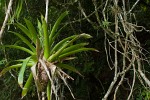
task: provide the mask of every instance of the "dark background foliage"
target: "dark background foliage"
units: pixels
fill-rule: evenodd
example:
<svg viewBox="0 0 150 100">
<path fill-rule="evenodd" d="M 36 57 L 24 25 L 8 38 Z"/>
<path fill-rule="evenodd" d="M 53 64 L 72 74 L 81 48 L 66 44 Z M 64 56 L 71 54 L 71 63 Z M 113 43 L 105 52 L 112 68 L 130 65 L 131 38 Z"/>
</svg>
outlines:
<svg viewBox="0 0 150 100">
<path fill-rule="evenodd" d="M 75 66 L 81 72 L 84 77 L 78 75 L 74 73 L 68 72 L 75 79 L 74 81 L 68 80 L 68 84 L 69 83 L 77 100 L 98 100 L 102 99 L 108 88 L 113 78 L 113 71 L 109 68 L 106 60 L 106 56 L 104 46 L 104 33 L 102 29 L 98 27 L 94 27 L 97 25 L 95 15 L 90 16 L 90 18 L 94 23 L 95 26 L 91 25 L 84 17 L 81 13 L 77 0 L 51 0 L 49 7 L 49 17 L 48 21 L 49 25 L 53 25 L 54 22 L 63 11 L 68 10 L 70 15 L 63 22 L 62 27 L 66 21 L 68 23 L 67 27 L 63 30 L 58 40 L 60 40 L 68 36 L 75 34 L 83 33 L 87 33 L 93 36 L 93 38 L 89 40 L 89 47 L 96 48 L 100 53 L 94 52 L 86 52 L 77 54 L 78 59 L 73 60 L 70 64 Z M 0 100 L 20 100 L 21 94 L 21 90 L 17 83 L 16 77 L 17 73 L 13 71 L 9 72 L 4 76 L 0 78 Z M 22 11 L 18 20 L 14 20 L 19 22 L 24 23 L 23 18 L 30 19 L 35 25 L 42 13 L 44 16 L 45 10 L 45 2 L 41 0 L 26 0 L 26 4 L 24 2 Z M 133 13 L 135 13 L 137 24 L 143 26 L 148 30 L 150 30 L 150 4 L 149 0 L 141 0 L 134 9 Z M 143 48 L 150 52 L 150 33 L 144 30 L 143 31 L 135 33 Z M 134 91 L 133 96 L 136 100 L 144 100 L 141 98 L 144 98 L 146 93 L 142 87 L 139 82 L 136 82 Z M 15 49 L 9 50 L 6 49 L 6 54 L 9 61 L 23 57 L 27 55 L 19 51 L 13 50 Z M 95 10 L 91 0 L 81 0 L 81 4 L 87 14 L 90 14 Z M 9 33 L 5 30 L 3 40 L 4 44 L 13 44 L 18 38 Z M 117 100 L 124 100 L 124 98 L 129 92 L 125 81 L 123 85 L 119 91 L 119 95 Z M 36 89 L 33 87 L 29 93 L 23 100 L 37 100 Z M 0 72 L 4 67 L 5 63 L 4 54 L 4 50 L 0 49 Z M 0 25 L 1 27 L 4 17 L 4 6 L 0 4 Z M 64 95 L 66 100 L 73 100 L 68 90 L 66 88 Z M 104 2 L 103 0 L 99 0 L 98 5 L 102 6 Z M 150 70 L 149 66 L 145 64 L 146 66 L 145 68 L 148 73 Z M 10 25 L 10 30 L 16 30 L 14 26 Z M 127 77 L 132 76 L 132 73 L 128 72 Z M 133 4 L 136 0 L 132 0 L 129 4 Z M 101 17 L 102 13 L 100 8 L 99 14 Z M 109 99 L 111 100 L 111 94 Z M 146 55 L 149 57 L 149 54 Z M 6 0 L 1 0 L 4 1 Z M 6 29 L 7 31 L 7 26 Z"/>
</svg>

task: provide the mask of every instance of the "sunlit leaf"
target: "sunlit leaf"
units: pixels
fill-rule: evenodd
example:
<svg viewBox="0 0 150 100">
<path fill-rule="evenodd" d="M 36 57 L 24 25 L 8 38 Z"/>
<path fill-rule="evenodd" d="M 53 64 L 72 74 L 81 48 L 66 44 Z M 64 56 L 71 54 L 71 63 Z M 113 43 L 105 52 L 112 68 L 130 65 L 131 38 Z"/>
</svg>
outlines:
<svg viewBox="0 0 150 100">
<path fill-rule="evenodd" d="M 12 65 L 3 69 L 0 73 L 0 77 L 10 70 L 12 69 L 19 68 L 22 66 L 22 63 L 17 64 L 13 65 Z M 27 66 L 32 66 L 34 64 L 32 63 L 28 63 Z"/>
<path fill-rule="evenodd" d="M 28 45 L 32 51 L 35 52 L 36 51 L 35 48 L 31 43 L 31 42 L 28 41 L 25 37 L 20 34 L 19 33 L 10 31 L 12 33 L 19 37 L 26 45 L 27 43 L 27 47 Z"/>
<path fill-rule="evenodd" d="M 0 46 L 1 47 L 5 47 L 12 48 L 19 49 L 28 53 L 32 55 L 35 55 L 33 54 L 35 53 L 30 50 L 26 48 L 21 46 L 11 45 L 3 45 L 5 46 Z"/>
<path fill-rule="evenodd" d="M 54 53 L 58 50 L 66 43 L 77 36 L 78 35 L 74 35 L 69 37 L 68 37 L 62 40 L 56 44 L 50 52 L 50 55 Z"/>
<path fill-rule="evenodd" d="M 59 18 L 57 20 L 52 28 L 49 38 L 50 43 L 49 41 L 50 45 L 52 44 L 52 38 L 54 37 L 55 33 L 57 30 L 60 24 L 60 23 L 65 16 L 68 15 L 68 11 L 65 11 L 65 12 L 61 14 Z"/>
<path fill-rule="evenodd" d="M 79 35 L 79 36 L 84 38 L 87 39 L 92 38 L 92 36 L 88 34 L 84 33 L 80 34 Z"/>
<path fill-rule="evenodd" d="M 24 19 L 28 28 L 30 33 L 32 37 L 32 39 L 36 45 L 36 40 L 38 37 L 37 38 L 37 33 L 35 28 L 31 22 L 32 21 L 30 21 L 26 19 Z"/>
<path fill-rule="evenodd" d="M 49 40 L 49 36 L 47 28 L 47 24 L 43 16 L 42 21 L 43 34 L 44 32 L 43 36 L 44 35 L 43 41 L 44 47 L 44 56 L 46 60 L 49 56 L 50 51 Z"/>
<path fill-rule="evenodd" d="M 60 59 L 61 59 L 70 55 L 74 54 L 85 51 L 90 51 L 90 50 L 98 52 L 99 51 L 93 48 L 81 48 L 79 49 L 78 49 L 68 52 L 65 53 L 60 55 L 59 58 Z"/>
<path fill-rule="evenodd" d="M 61 54 L 62 54 L 72 51 L 79 49 L 80 49 L 85 46 L 89 44 L 87 43 L 78 43 L 80 44 L 76 44 L 66 48 L 66 49 L 63 50 Z"/>
<path fill-rule="evenodd" d="M 16 7 L 15 15 L 17 19 L 19 18 L 22 8 L 22 7 L 24 0 L 18 0 L 17 9 Z"/>
<path fill-rule="evenodd" d="M 15 23 L 16 26 L 21 29 L 22 32 L 32 40 L 32 36 L 31 36 L 30 32 L 25 26 L 18 22 L 19 23 Z"/>
<path fill-rule="evenodd" d="M 18 84 L 21 86 L 19 87 L 23 87 L 23 83 L 25 70 L 27 66 L 28 60 L 29 62 L 30 58 L 29 56 L 28 58 L 25 59 L 27 60 L 24 60 L 21 68 L 19 72 L 18 79 Z"/>
<path fill-rule="evenodd" d="M 47 85 L 47 99 L 50 100 L 51 100 L 51 87 L 50 80 Z"/>
<path fill-rule="evenodd" d="M 33 79 L 33 74 L 31 72 L 23 88 L 22 93 L 22 99 L 25 95 L 26 96 L 27 93 L 29 89 Z"/>
<path fill-rule="evenodd" d="M 67 48 L 65 47 L 67 47 L 71 44 L 78 39 L 82 37 L 85 38 L 91 38 L 91 36 L 87 34 L 83 33 L 84 34 L 76 35 L 72 38 L 73 39 L 69 41 L 65 44 L 57 51 L 55 52 L 57 53 L 52 54 L 48 59 L 48 61 L 52 62 L 53 60 L 57 59 L 61 52 L 65 49 Z"/>
</svg>

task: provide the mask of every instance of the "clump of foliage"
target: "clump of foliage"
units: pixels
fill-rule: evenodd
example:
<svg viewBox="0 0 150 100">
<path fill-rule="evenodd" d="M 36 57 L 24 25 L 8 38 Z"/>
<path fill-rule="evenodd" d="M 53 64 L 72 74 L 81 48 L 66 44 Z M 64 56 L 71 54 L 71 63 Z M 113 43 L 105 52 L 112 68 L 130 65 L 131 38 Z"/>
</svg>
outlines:
<svg viewBox="0 0 150 100">
<path fill-rule="evenodd" d="M 71 90 L 66 81 L 67 77 L 68 78 L 73 80 L 74 79 L 62 70 L 65 69 L 78 73 L 80 75 L 81 75 L 77 69 L 76 68 L 66 64 L 62 62 L 66 60 L 71 60 L 75 58 L 74 56 L 70 56 L 72 55 L 79 52 L 91 50 L 96 51 L 98 51 L 93 48 L 89 48 L 85 47 L 89 43 L 76 43 L 74 42 L 81 38 L 87 39 L 92 37 L 91 36 L 87 34 L 83 33 L 78 35 L 73 35 L 66 38 L 56 43 L 56 39 L 61 32 L 61 30 L 65 27 L 63 27 L 59 29 L 60 24 L 63 19 L 68 14 L 67 10 L 66 12 L 62 13 L 53 26 L 49 31 L 48 26 L 43 16 L 41 16 L 41 21 L 38 20 L 38 24 L 37 29 L 34 26 L 29 20 L 25 19 L 26 26 L 20 23 L 15 23 L 15 27 L 16 26 L 21 30 L 23 34 L 17 33 L 19 32 L 15 32 L 9 31 L 21 39 L 21 41 L 25 43 L 27 45 L 25 46 L 20 46 L 16 44 L 12 45 L 5 45 L 0 47 L 8 48 L 12 48 L 19 49 L 26 52 L 29 56 L 23 59 L 20 59 L 16 61 L 17 63 L 10 65 L 2 70 L 0 74 L 0 76 L 4 75 L 6 72 L 12 69 L 17 69 L 17 71 L 19 67 L 18 79 L 18 83 L 19 85 L 22 89 L 22 98 L 26 95 L 34 79 L 35 84 L 37 89 L 38 97 L 39 99 L 44 98 L 45 98 L 45 91 L 47 95 L 47 99 L 50 100 L 53 98 L 57 99 L 60 98 L 60 94 L 58 92 L 60 88 L 59 80 L 61 79 L 63 82 L 68 88 L 73 98 L 75 98 Z M 26 81 L 25 80 L 25 75 L 29 75 Z"/>
</svg>

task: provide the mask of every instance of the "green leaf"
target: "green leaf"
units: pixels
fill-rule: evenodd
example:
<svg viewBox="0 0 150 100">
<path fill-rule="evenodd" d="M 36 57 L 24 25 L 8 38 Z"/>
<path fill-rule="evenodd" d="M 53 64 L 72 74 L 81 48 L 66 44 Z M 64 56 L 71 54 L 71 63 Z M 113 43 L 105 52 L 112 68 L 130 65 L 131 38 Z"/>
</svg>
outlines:
<svg viewBox="0 0 150 100">
<path fill-rule="evenodd" d="M 49 36 L 47 28 L 47 24 L 43 16 L 42 21 L 42 26 L 44 34 L 44 38 L 43 42 L 44 46 L 44 55 L 45 59 L 48 59 L 50 51 L 49 40 Z"/>
<path fill-rule="evenodd" d="M 34 46 L 23 36 L 20 34 L 16 32 L 8 31 L 14 34 L 20 38 L 24 43 L 28 45 L 30 49 L 34 52 L 36 52 L 36 50 Z"/>
<path fill-rule="evenodd" d="M 54 46 L 52 50 L 50 51 L 50 55 L 54 53 L 60 49 L 64 44 L 77 36 L 79 35 L 74 35 L 69 37 L 68 37 L 62 40 Z"/>
<path fill-rule="evenodd" d="M 89 51 L 90 50 L 98 52 L 99 51 L 93 48 L 81 48 L 79 49 L 78 49 L 68 52 L 65 53 L 60 55 L 59 58 L 60 59 L 61 59 L 70 55 L 74 54 L 85 51 Z"/>
<path fill-rule="evenodd" d="M 52 62 L 56 59 L 57 59 L 59 55 L 70 43 L 69 41 L 68 43 L 64 44 L 55 54 L 51 55 L 48 59 L 48 61 Z"/>
<path fill-rule="evenodd" d="M 37 38 L 37 33 L 35 28 L 31 22 L 32 21 L 30 21 L 26 19 L 24 19 L 28 28 L 30 33 L 32 37 L 33 42 L 36 44 L 36 40 L 38 37 Z"/>
<path fill-rule="evenodd" d="M 52 28 L 52 29 L 51 33 L 49 37 L 49 41 L 50 45 L 51 45 L 53 41 L 52 42 L 54 35 L 55 37 L 55 32 L 56 32 L 61 22 L 66 15 L 68 15 L 68 11 L 65 11 L 65 12 L 61 14 L 59 18 L 57 20 Z"/>
<path fill-rule="evenodd" d="M 55 65 L 58 67 L 63 68 L 71 71 L 76 73 L 82 76 L 84 75 L 81 75 L 81 73 L 74 67 L 67 64 L 66 64 L 59 63 Z"/>
<path fill-rule="evenodd" d="M 32 37 L 29 30 L 23 25 L 20 23 L 19 22 L 15 23 L 16 26 L 21 29 L 22 32 L 32 40 Z"/>
<path fill-rule="evenodd" d="M 5 46 L 0 46 L 1 47 L 5 47 L 12 48 L 19 49 L 28 53 L 32 55 L 34 55 L 34 52 L 33 52 L 28 49 L 24 47 L 13 45 L 3 45 Z"/>
<path fill-rule="evenodd" d="M 41 22 L 38 20 L 37 19 L 38 23 L 38 29 L 39 37 L 42 38 L 43 38 L 43 31 Z M 42 21 L 42 18 L 41 19 Z"/>
<path fill-rule="evenodd" d="M 65 44 L 55 53 L 51 55 L 48 59 L 48 61 L 52 62 L 53 61 L 57 59 L 61 52 L 65 49 L 66 49 L 67 45 L 68 46 L 78 39 L 82 37 L 87 38 L 91 38 L 91 36 L 87 34 L 83 33 L 84 34 L 76 35 L 75 35 L 73 39 L 69 41 Z M 69 37 L 68 36 L 68 38 L 69 38 Z"/>
<path fill-rule="evenodd" d="M 21 68 L 19 72 L 18 79 L 18 84 L 21 86 L 19 87 L 23 87 L 24 74 L 25 70 L 27 66 L 27 64 L 29 61 L 31 57 L 27 57 L 29 58 L 26 58 L 26 60 L 24 60 Z"/>
<path fill-rule="evenodd" d="M 29 61 L 29 63 L 37 63 L 38 59 L 37 60 L 37 55 L 32 55 Z M 22 62 L 26 60 L 27 59 L 20 59 L 16 60 L 12 60 L 15 62 Z"/>
<path fill-rule="evenodd" d="M 0 77 L 10 70 L 12 69 L 19 68 L 22 66 L 22 63 L 17 64 L 13 65 L 12 65 L 3 69 L 0 73 Z M 32 63 L 28 63 L 27 66 L 32 66 L 34 64 Z"/>
<path fill-rule="evenodd" d="M 111 22 L 109 22 L 106 20 L 107 21 L 102 21 L 102 24 L 105 28 L 106 27 L 110 26 Z"/>
<path fill-rule="evenodd" d="M 79 49 L 89 44 L 87 43 L 78 43 L 80 44 L 76 44 L 69 47 L 63 50 L 61 54 L 62 54 L 72 51 Z"/>
<path fill-rule="evenodd" d="M 51 87 L 50 80 L 47 85 L 47 100 L 51 100 Z"/>
<path fill-rule="evenodd" d="M 17 6 L 15 13 L 16 18 L 18 19 L 20 15 L 22 9 L 23 1 L 25 0 L 19 0 Z"/>
<path fill-rule="evenodd" d="M 27 81 L 24 86 L 22 92 L 22 99 L 25 95 L 26 97 L 26 95 L 31 84 L 33 79 L 33 74 L 31 72 L 27 80 Z"/>
<path fill-rule="evenodd" d="M 82 37 L 86 39 L 92 38 L 92 36 L 88 34 L 84 33 L 83 33 L 79 35 L 81 36 L 79 37 Z"/>
</svg>

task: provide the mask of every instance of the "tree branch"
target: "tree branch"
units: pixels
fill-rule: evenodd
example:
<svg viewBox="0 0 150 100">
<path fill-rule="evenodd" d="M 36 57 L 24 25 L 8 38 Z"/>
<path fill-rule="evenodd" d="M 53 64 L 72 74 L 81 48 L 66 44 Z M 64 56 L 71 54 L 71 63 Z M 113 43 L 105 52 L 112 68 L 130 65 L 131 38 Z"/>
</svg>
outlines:
<svg viewBox="0 0 150 100">
<path fill-rule="evenodd" d="M 49 0 L 44 1 L 46 2 L 46 6 L 45 19 L 48 24 L 48 12 Z"/>
<path fill-rule="evenodd" d="M 12 9 L 13 0 L 10 0 L 8 6 L 6 13 L 6 15 L 2 26 L 0 32 L 0 43 L 2 41 L 2 37 L 4 30 L 6 26 L 6 24 L 8 20 L 10 13 L 11 7 Z"/>
</svg>

